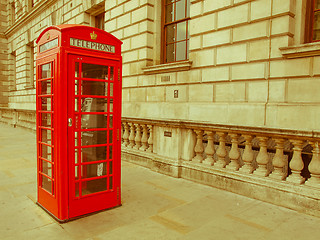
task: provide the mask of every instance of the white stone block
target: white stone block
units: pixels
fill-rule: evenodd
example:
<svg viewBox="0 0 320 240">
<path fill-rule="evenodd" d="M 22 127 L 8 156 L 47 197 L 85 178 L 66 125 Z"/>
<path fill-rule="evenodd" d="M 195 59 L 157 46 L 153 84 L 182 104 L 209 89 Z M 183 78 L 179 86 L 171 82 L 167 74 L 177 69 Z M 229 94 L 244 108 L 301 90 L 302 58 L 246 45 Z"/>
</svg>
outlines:
<svg viewBox="0 0 320 240">
<path fill-rule="evenodd" d="M 213 14 L 211 14 L 199 17 L 200 18 L 195 18 L 190 20 L 190 35 L 193 35 L 213 30 L 215 27 L 215 13 Z"/>
<path fill-rule="evenodd" d="M 203 35 L 203 47 L 210 47 L 219 45 L 231 43 L 230 42 L 231 37 L 230 33 L 230 29 L 226 29 L 228 30 L 223 30 L 210 33 L 206 34 Z"/>
<path fill-rule="evenodd" d="M 267 81 L 256 81 L 252 82 L 248 82 L 248 101 L 251 102 L 263 102 L 263 103 L 267 101 L 268 89 L 268 85 Z"/>
<path fill-rule="evenodd" d="M 244 82 L 228 82 L 224 83 L 219 83 L 215 84 L 214 89 L 215 94 L 214 97 L 214 101 L 217 102 L 242 102 L 246 100 L 246 86 Z"/>
<path fill-rule="evenodd" d="M 238 62 L 244 62 L 246 61 L 247 53 L 247 45 L 245 44 L 235 44 L 235 45 L 219 47 L 217 50 L 217 64 L 235 63 Z"/>
<path fill-rule="evenodd" d="M 233 1 L 229 0 L 217 0 L 219 1 L 213 0 L 205 0 L 204 3 L 204 12 L 216 11 L 216 10 L 230 6 L 231 6 L 231 2 Z"/>
<path fill-rule="evenodd" d="M 189 101 L 192 102 L 212 102 L 213 100 L 213 84 L 194 84 L 189 86 Z"/>
<path fill-rule="evenodd" d="M 271 16 L 271 0 L 256 0 L 251 3 L 251 20 L 255 20 L 263 18 L 266 18 Z"/>
<path fill-rule="evenodd" d="M 244 4 L 244 5 L 235 6 L 235 7 L 218 12 L 218 28 L 222 28 L 224 27 L 231 26 L 247 22 L 248 21 L 249 9 L 248 4 Z"/>
<path fill-rule="evenodd" d="M 269 28 L 269 22 L 267 21 L 261 21 L 263 22 L 251 23 L 250 24 L 243 26 L 237 27 L 233 29 L 233 40 L 234 42 L 239 41 L 249 40 L 259 38 L 266 37 L 268 36 Z"/>
<path fill-rule="evenodd" d="M 230 77 L 229 71 L 229 67 L 224 66 L 222 67 L 218 67 L 206 68 L 202 70 L 202 81 L 205 82 L 209 82 L 224 81 L 229 80 L 229 75 Z"/>
<path fill-rule="evenodd" d="M 265 63 L 244 63 L 246 64 L 234 65 L 231 68 L 231 74 L 232 80 L 244 80 L 259 79 L 263 79 L 266 77 L 265 74 L 266 67 Z"/>
</svg>

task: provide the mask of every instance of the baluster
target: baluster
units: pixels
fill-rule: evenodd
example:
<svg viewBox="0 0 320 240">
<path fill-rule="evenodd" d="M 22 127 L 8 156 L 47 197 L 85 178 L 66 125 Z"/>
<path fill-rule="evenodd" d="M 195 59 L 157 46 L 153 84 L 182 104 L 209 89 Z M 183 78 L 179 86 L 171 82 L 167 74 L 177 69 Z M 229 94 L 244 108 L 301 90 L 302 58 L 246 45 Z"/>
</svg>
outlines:
<svg viewBox="0 0 320 240">
<path fill-rule="evenodd" d="M 129 144 L 130 142 L 129 147 L 132 148 L 135 146 L 135 128 L 134 123 L 129 123 L 130 127 Z"/>
<path fill-rule="evenodd" d="M 141 128 L 140 124 L 135 124 L 136 128 L 136 136 L 134 140 L 135 140 L 135 144 L 134 149 L 138 149 L 137 150 L 141 147 Z"/>
<path fill-rule="evenodd" d="M 196 144 L 194 150 L 196 154 L 196 156 L 191 160 L 198 163 L 201 163 L 203 161 L 203 157 L 202 154 L 204 150 L 203 145 L 203 131 L 201 130 L 194 130 L 197 136 L 197 139 Z"/>
<path fill-rule="evenodd" d="M 124 122 L 124 127 L 123 142 L 123 146 L 127 147 L 129 144 L 129 126 L 127 122 Z"/>
<path fill-rule="evenodd" d="M 291 160 L 289 166 L 292 172 L 292 174 L 288 176 L 287 181 L 298 184 L 300 184 L 304 183 L 305 179 L 301 176 L 301 171 L 304 167 L 304 165 L 301 154 L 302 151 L 303 141 L 299 140 L 291 140 L 294 146 L 293 151 L 293 155 Z"/>
<path fill-rule="evenodd" d="M 203 162 L 205 164 L 211 166 L 214 164 L 214 160 L 213 157 L 215 152 L 214 143 L 214 132 L 210 131 L 205 131 L 205 135 L 206 133 L 207 135 L 208 142 L 207 145 L 205 149 L 205 153 L 207 157 L 205 159 Z"/>
<path fill-rule="evenodd" d="M 232 145 L 229 154 L 230 162 L 226 167 L 227 169 L 236 171 L 238 170 L 240 166 L 239 164 L 240 152 L 238 146 L 238 140 L 240 135 L 238 134 L 229 134 L 231 138 L 231 141 Z"/>
<path fill-rule="evenodd" d="M 243 154 L 242 159 L 244 163 L 244 164 L 240 169 L 239 171 L 243 173 L 251 174 L 253 172 L 253 168 L 252 163 L 254 159 L 254 154 L 252 148 L 252 142 L 253 136 L 249 135 L 243 135 L 244 139 L 246 140 L 245 144 L 245 148 Z"/>
<path fill-rule="evenodd" d="M 312 152 L 313 154 L 311 161 L 308 167 L 309 171 L 311 175 L 311 178 L 308 179 L 308 181 L 306 181 L 306 185 L 317 187 L 319 188 L 320 186 L 320 155 L 319 142 L 310 142 L 313 148 Z"/>
<path fill-rule="evenodd" d="M 149 129 L 149 133 L 148 144 L 149 146 L 147 150 L 145 151 L 149 152 L 153 152 L 153 126 L 151 125 L 147 125 L 148 129 Z"/>
<path fill-rule="evenodd" d="M 225 159 L 227 155 L 226 146 L 225 148 L 226 136 L 227 134 L 223 132 L 217 132 L 217 134 L 219 137 L 219 146 L 216 152 L 218 159 L 214 166 L 221 167 L 219 168 L 224 168 L 226 164 L 226 163 Z"/>
<path fill-rule="evenodd" d="M 124 125 L 123 127 L 124 123 L 122 121 L 121 124 L 121 137 L 120 135 L 121 139 L 121 145 L 123 145 L 124 141 L 123 137 L 124 133 Z"/>
<path fill-rule="evenodd" d="M 260 149 L 256 159 L 258 166 L 258 167 L 253 173 L 257 175 L 265 177 L 269 175 L 268 168 L 267 170 L 267 165 L 269 161 L 269 159 L 267 151 L 267 145 L 268 137 L 257 137 L 259 141 L 259 143 Z"/>
<path fill-rule="evenodd" d="M 280 180 L 284 180 L 285 179 L 287 174 L 283 172 L 283 169 L 286 163 L 285 163 L 283 150 L 284 148 L 284 144 L 285 140 L 283 139 L 275 139 L 276 145 L 276 152 L 272 161 L 272 164 L 274 168 L 274 170 L 270 175 L 270 177 L 276 179 Z"/>
<path fill-rule="evenodd" d="M 142 146 L 138 149 L 145 152 L 148 147 L 147 145 L 148 137 L 148 130 L 146 125 L 144 123 L 142 126 L 143 132 L 141 140 Z"/>
</svg>

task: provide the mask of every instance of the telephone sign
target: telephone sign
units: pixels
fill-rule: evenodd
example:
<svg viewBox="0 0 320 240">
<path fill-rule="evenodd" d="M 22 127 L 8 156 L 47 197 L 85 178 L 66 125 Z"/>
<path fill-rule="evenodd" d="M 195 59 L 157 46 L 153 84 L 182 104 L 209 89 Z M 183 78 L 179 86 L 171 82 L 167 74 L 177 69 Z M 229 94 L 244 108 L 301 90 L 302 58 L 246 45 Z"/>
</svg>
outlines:
<svg viewBox="0 0 320 240">
<path fill-rule="evenodd" d="M 49 27 L 42 32 L 37 40 L 38 47 L 36 64 L 37 72 L 37 86 L 36 90 L 37 106 L 37 159 L 38 199 L 37 203 L 59 221 L 64 222 L 81 216 L 121 205 L 120 172 L 120 153 L 121 141 L 116 137 L 120 134 L 121 124 L 121 71 L 122 67 L 121 46 L 122 42 L 107 32 L 96 28 L 79 25 L 60 25 Z"/>
</svg>

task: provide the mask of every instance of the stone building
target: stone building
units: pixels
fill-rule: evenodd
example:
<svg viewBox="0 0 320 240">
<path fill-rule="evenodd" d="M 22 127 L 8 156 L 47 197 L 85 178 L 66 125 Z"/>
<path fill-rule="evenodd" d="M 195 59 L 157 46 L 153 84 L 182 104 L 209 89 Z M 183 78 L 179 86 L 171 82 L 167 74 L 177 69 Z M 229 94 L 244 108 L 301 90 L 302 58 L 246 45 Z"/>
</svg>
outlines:
<svg viewBox="0 0 320 240">
<path fill-rule="evenodd" d="M 320 95 L 316 93 L 320 84 L 320 0 L 96 0 L 89 1 L 71 0 L 1 0 L 0 23 L 0 121 L 13 125 L 35 129 L 35 40 L 42 30 L 50 25 L 69 24 L 82 24 L 102 28 L 123 41 L 123 75 L 122 136 L 123 140 L 122 157 L 168 175 L 185 178 L 316 215 L 320 215 L 320 168 L 319 147 Z"/>
</svg>

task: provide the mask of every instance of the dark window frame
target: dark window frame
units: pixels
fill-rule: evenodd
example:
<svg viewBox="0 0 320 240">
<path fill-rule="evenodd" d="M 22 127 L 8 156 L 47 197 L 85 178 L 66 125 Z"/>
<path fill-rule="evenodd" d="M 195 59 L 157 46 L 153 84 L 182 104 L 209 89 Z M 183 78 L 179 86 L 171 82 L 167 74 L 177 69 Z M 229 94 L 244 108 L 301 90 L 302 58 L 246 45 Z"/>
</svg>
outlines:
<svg viewBox="0 0 320 240">
<path fill-rule="evenodd" d="M 161 30 L 162 28 L 161 50 L 162 54 L 161 55 L 161 63 L 170 63 L 188 60 L 189 58 L 189 53 L 190 31 L 190 0 L 162 0 L 162 24 Z M 175 11 L 177 4 L 185 1 L 184 7 L 185 7 L 184 17 L 177 19 L 176 15 L 177 11 Z M 185 22 L 186 32 L 185 38 L 178 40 L 177 38 L 178 24 L 183 25 Z M 181 44 L 179 43 L 185 44 L 185 50 L 184 54 L 185 54 L 183 59 L 176 58 L 178 54 L 176 50 L 177 48 L 177 44 Z M 171 15 L 174 21 L 167 21 L 168 18 L 167 11 L 169 7 L 172 7 L 174 15 Z M 171 27 L 173 31 L 173 41 L 168 41 L 167 33 Z M 169 55 L 167 51 L 169 46 L 172 46 L 173 48 L 172 56 L 168 57 Z"/>
<path fill-rule="evenodd" d="M 307 2 L 306 21 L 306 25 L 305 30 L 306 28 L 305 37 L 305 41 L 306 43 L 315 42 L 319 42 L 320 40 L 320 34 L 318 39 L 314 38 L 314 26 L 315 20 L 314 18 L 315 14 L 319 14 L 319 18 L 320 16 L 320 8 L 318 9 L 316 9 L 316 3 L 317 1 L 319 5 L 320 4 L 320 0 L 310 0 Z M 320 29 L 319 30 L 320 32 Z"/>
</svg>

